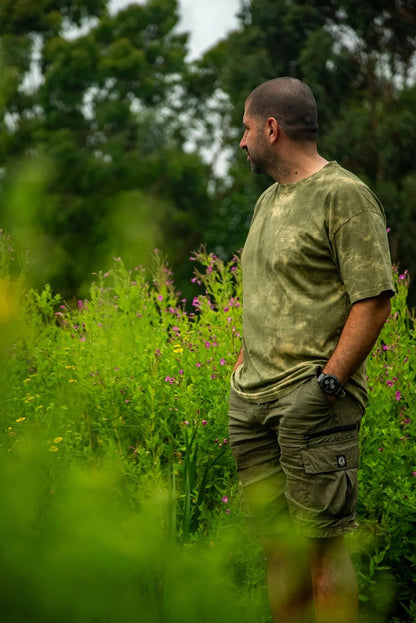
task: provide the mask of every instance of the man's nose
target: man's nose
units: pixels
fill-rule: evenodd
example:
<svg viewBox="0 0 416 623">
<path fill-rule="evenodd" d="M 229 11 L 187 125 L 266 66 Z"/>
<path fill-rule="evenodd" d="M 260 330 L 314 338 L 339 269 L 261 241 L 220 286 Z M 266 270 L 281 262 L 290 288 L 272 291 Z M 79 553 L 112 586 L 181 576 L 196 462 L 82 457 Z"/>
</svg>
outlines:
<svg viewBox="0 0 416 623">
<path fill-rule="evenodd" d="M 246 133 L 244 133 L 240 141 L 239 145 L 240 149 L 246 149 Z"/>
</svg>

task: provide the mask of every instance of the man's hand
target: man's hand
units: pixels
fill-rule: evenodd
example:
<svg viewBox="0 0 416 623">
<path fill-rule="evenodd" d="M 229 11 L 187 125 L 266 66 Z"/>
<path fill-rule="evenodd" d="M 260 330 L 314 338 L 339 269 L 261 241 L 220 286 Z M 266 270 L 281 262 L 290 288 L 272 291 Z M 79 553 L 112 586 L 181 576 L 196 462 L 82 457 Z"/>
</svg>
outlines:
<svg viewBox="0 0 416 623">
<path fill-rule="evenodd" d="M 244 360 L 243 353 L 243 348 L 241 347 L 237 360 L 234 366 L 233 371 L 234 371 L 242 364 Z"/>
</svg>

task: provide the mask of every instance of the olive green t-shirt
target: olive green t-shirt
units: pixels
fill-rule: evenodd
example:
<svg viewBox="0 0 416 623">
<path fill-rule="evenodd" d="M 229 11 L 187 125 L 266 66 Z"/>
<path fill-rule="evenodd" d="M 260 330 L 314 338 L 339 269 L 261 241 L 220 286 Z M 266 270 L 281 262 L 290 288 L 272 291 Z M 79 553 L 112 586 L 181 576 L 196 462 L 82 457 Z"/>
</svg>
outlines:
<svg viewBox="0 0 416 623">
<path fill-rule="evenodd" d="M 275 400 L 314 373 L 317 365 L 325 365 L 335 349 L 353 303 L 389 291 L 393 294 L 394 290 L 384 211 L 378 199 L 360 179 L 334 162 L 330 162 L 315 174 L 292 184 L 272 184 L 258 200 L 242 256 L 243 286 L 243 342 L 244 362 L 233 374 L 232 383 L 236 392 L 245 399 L 257 402 Z M 365 403 L 366 391 L 365 362 L 356 372 L 346 388 L 361 401 Z"/>
</svg>

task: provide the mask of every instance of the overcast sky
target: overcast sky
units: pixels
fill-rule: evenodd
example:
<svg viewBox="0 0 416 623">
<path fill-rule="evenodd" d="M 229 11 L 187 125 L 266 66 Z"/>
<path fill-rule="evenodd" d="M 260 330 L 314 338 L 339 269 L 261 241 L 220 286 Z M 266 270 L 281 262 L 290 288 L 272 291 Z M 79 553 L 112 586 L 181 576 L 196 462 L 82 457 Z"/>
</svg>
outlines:
<svg viewBox="0 0 416 623">
<path fill-rule="evenodd" d="M 179 8 L 181 16 L 181 20 L 179 24 L 179 30 L 183 32 L 190 32 L 189 47 L 190 53 L 188 58 L 193 59 L 198 57 L 218 40 L 223 38 L 229 31 L 235 29 L 238 24 L 236 15 L 240 7 L 240 0 L 178 0 Z M 109 4 L 111 10 L 116 11 L 129 4 L 140 3 L 140 0 L 111 0 Z"/>
</svg>

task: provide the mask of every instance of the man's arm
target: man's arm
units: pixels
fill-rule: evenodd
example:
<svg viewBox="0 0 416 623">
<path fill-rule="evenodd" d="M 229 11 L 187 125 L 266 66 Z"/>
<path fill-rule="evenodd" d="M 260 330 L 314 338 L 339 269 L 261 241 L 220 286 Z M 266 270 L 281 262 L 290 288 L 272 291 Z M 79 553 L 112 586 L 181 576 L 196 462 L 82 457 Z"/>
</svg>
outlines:
<svg viewBox="0 0 416 623">
<path fill-rule="evenodd" d="M 237 360 L 234 366 L 233 371 L 234 371 L 242 364 L 244 359 L 243 356 L 243 348 L 241 347 Z"/>
<path fill-rule="evenodd" d="M 348 381 L 360 365 L 370 353 L 389 314 L 391 309 L 390 297 L 387 291 L 376 297 L 363 300 L 354 303 L 335 350 L 324 369 L 323 373 L 336 375 L 343 386 Z"/>
</svg>

